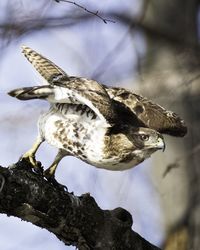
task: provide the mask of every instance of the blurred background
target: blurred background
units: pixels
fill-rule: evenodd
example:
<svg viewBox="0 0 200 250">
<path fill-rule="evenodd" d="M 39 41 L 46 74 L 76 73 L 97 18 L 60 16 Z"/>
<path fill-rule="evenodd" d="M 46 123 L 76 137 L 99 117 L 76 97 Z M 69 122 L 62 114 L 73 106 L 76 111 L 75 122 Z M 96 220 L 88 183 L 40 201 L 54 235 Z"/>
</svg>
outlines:
<svg viewBox="0 0 200 250">
<path fill-rule="evenodd" d="M 166 152 L 157 152 L 148 160 L 133 169 L 121 172 L 114 172 L 94 168 L 73 157 L 67 157 L 63 159 L 56 174 L 56 179 L 77 195 L 90 192 L 102 209 L 112 209 L 118 207 L 122 207 L 128 210 L 133 216 L 133 230 L 137 232 L 150 242 L 167 250 L 179 249 L 199 249 L 200 243 L 200 141 L 200 112 L 199 103 L 200 99 L 199 42 L 199 0 L 128 0 L 124 1 L 116 0 L 105 1 L 77 0 L 76 3 L 94 12 L 98 11 L 100 18 L 66 1 L 42 0 L 38 1 L 28 0 L 0 0 L 0 7 L 0 149 L 0 165 L 8 166 L 18 160 L 20 156 L 30 148 L 37 135 L 37 124 L 38 116 L 48 108 L 48 103 L 41 101 L 33 101 L 21 102 L 8 96 L 7 92 L 12 89 L 24 86 L 40 85 L 43 81 L 21 53 L 20 45 L 27 45 L 47 57 L 58 65 L 70 75 L 81 76 L 94 79 L 110 86 L 118 86 L 130 89 L 179 114 L 186 122 L 188 126 L 188 135 L 184 138 L 175 138 L 165 137 L 167 145 Z M 54 235 L 31 224 L 12 217 L 0 214 L 0 249 L 9 250 L 41 250 L 45 249 L 53 250 L 76 249 L 73 247 L 66 247 Z M 48 167 L 53 160 L 56 150 L 50 146 L 44 143 L 38 151 L 37 159 L 42 162 L 43 166 Z"/>
</svg>

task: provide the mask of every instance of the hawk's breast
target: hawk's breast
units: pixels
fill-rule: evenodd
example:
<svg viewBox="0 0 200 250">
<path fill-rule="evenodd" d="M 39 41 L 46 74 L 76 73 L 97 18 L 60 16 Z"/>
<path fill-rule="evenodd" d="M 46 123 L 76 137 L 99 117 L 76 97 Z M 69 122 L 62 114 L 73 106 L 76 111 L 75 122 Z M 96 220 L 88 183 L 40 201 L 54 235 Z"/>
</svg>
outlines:
<svg viewBox="0 0 200 250">
<path fill-rule="evenodd" d="M 103 155 L 104 139 L 105 134 L 107 129 L 102 121 L 90 110 L 85 107 L 81 107 L 80 105 L 60 104 L 56 104 L 51 107 L 51 109 L 40 117 L 38 125 L 41 136 L 51 145 L 58 148 L 66 150 L 68 154 L 75 156 L 87 162 L 96 165 L 93 163 L 100 161 Z"/>
</svg>

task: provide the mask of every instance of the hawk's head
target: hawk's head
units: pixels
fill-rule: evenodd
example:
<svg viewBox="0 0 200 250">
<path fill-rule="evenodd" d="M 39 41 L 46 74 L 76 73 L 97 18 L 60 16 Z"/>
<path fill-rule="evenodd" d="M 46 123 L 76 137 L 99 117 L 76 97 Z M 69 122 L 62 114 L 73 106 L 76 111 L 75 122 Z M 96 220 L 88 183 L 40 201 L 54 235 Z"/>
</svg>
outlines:
<svg viewBox="0 0 200 250">
<path fill-rule="evenodd" d="M 165 150 L 165 144 L 163 136 L 158 132 L 155 130 L 147 128 L 139 127 L 141 128 L 130 128 L 129 130 L 128 137 L 136 148 L 138 149 L 145 150 L 149 150 L 153 152 L 159 149 Z"/>
<path fill-rule="evenodd" d="M 136 154 L 139 152 L 148 152 L 149 156 L 154 152 L 160 149 L 164 150 L 165 148 L 165 144 L 163 136 L 158 132 L 155 130 L 149 128 L 141 127 L 123 126 L 123 129 L 117 130 L 112 131 L 109 137 L 107 138 L 111 138 L 108 141 L 109 147 L 113 148 L 118 154 L 125 153 L 137 152 Z M 112 147 L 110 146 L 112 143 Z"/>
<path fill-rule="evenodd" d="M 122 170 L 130 168 L 136 166 L 147 158 L 151 156 L 151 154 L 160 149 L 165 150 L 165 144 L 163 136 L 155 130 L 149 128 L 139 127 L 139 128 L 128 126 L 124 126 L 122 131 L 112 131 L 112 134 L 106 138 L 106 143 L 107 147 L 104 148 L 106 149 L 105 154 L 105 159 L 110 158 L 117 163 L 118 160 L 118 165 L 116 164 L 112 165 L 112 170 Z"/>
</svg>

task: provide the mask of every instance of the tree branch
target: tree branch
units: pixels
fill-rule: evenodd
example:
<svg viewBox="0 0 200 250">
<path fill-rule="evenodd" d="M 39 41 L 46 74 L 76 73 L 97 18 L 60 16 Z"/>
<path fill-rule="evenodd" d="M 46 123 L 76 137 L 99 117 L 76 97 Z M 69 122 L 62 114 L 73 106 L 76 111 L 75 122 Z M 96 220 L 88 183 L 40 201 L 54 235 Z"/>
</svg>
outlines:
<svg viewBox="0 0 200 250">
<path fill-rule="evenodd" d="M 52 183 L 46 180 L 41 173 L 34 173 L 29 162 L 23 161 L 18 162 L 9 168 L 4 168 L 0 166 L 0 213 L 15 216 L 47 230 L 53 233 L 62 241 L 67 245 L 73 245 L 77 247 L 81 250 L 92 249 L 104 250 L 109 249 L 144 250 L 160 250 L 157 247 L 152 245 L 131 229 L 132 223 L 132 216 L 125 210 L 121 208 L 117 208 L 113 210 L 103 210 L 99 208 L 94 199 L 88 193 L 81 196 L 76 196 L 72 193 L 67 192 L 65 188 L 59 184 Z"/>
<path fill-rule="evenodd" d="M 108 23 L 106 22 L 110 22 L 114 23 L 116 22 L 110 19 L 103 18 L 103 17 L 99 15 L 98 11 L 94 12 L 79 4 L 73 1 L 65 0 L 54 0 L 59 3 L 60 2 L 64 2 L 72 4 L 82 9 L 90 14 L 95 16 L 99 18 L 106 24 Z"/>
</svg>

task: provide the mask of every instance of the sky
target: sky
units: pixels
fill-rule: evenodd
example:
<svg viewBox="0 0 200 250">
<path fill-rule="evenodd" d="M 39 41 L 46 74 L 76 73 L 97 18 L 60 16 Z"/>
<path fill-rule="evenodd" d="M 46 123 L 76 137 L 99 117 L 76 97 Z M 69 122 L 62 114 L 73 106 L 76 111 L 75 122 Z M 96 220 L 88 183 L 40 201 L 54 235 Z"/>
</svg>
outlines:
<svg viewBox="0 0 200 250">
<path fill-rule="evenodd" d="M 48 103 L 41 101 L 35 101 L 21 102 L 7 95 L 8 90 L 24 86 L 42 85 L 43 81 L 21 53 L 20 45 L 26 45 L 41 53 L 64 69 L 68 74 L 93 78 L 107 85 L 118 86 L 134 89 L 134 81 L 137 77 L 135 69 L 137 65 L 137 58 L 135 46 L 142 53 L 145 49 L 145 40 L 138 32 L 134 36 L 135 47 L 133 44 L 127 28 L 116 22 L 105 24 L 97 17 L 86 24 L 81 22 L 75 26 L 31 33 L 14 40 L 6 46 L 0 62 L 0 115 L 1 119 L 0 134 L 0 149 L 0 165 L 8 166 L 18 160 L 20 156 L 30 148 L 37 135 L 37 121 L 40 114 L 48 109 Z M 162 213 L 156 188 L 151 182 L 151 159 L 130 170 L 119 172 L 115 172 L 95 168 L 73 157 L 66 157 L 60 164 L 56 176 L 57 180 L 68 187 L 69 191 L 73 191 L 77 196 L 87 192 L 91 194 L 102 209 L 113 209 L 120 206 L 128 210 L 133 216 L 133 229 L 146 239 L 157 245 L 161 243 L 164 236 L 164 231 L 162 227 Z M 9 250 L 29 250 L 34 249 L 41 250 L 45 248 L 49 250 L 76 249 L 72 247 L 67 247 L 52 234 L 29 223 L 0 214 L 0 249 Z M 57 4 L 52 1 L 44 0 L 40 2 L 42 7 L 38 14 L 38 3 L 29 0 L 23 1 L 16 0 L 14 5 L 17 10 L 18 16 L 14 10 L 11 17 L 27 20 L 35 15 L 39 17 L 58 16 L 64 13 L 73 14 L 80 10 L 66 3 Z M 137 0 L 129 0 L 122 4 L 121 0 L 100 1 L 86 1 L 76 1 L 82 4 L 103 14 L 110 10 L 122 11 L 136 16 L 140 10 L 140 5 Z M 41 161 L 44 166 L 49 167 L 57 150 L 44 143 L 37 153 L 37 159 Z M 6 5 L 10 2 L 5 0 L 0 2 L 0 22 L 6 21 Z"/>
</svg>

